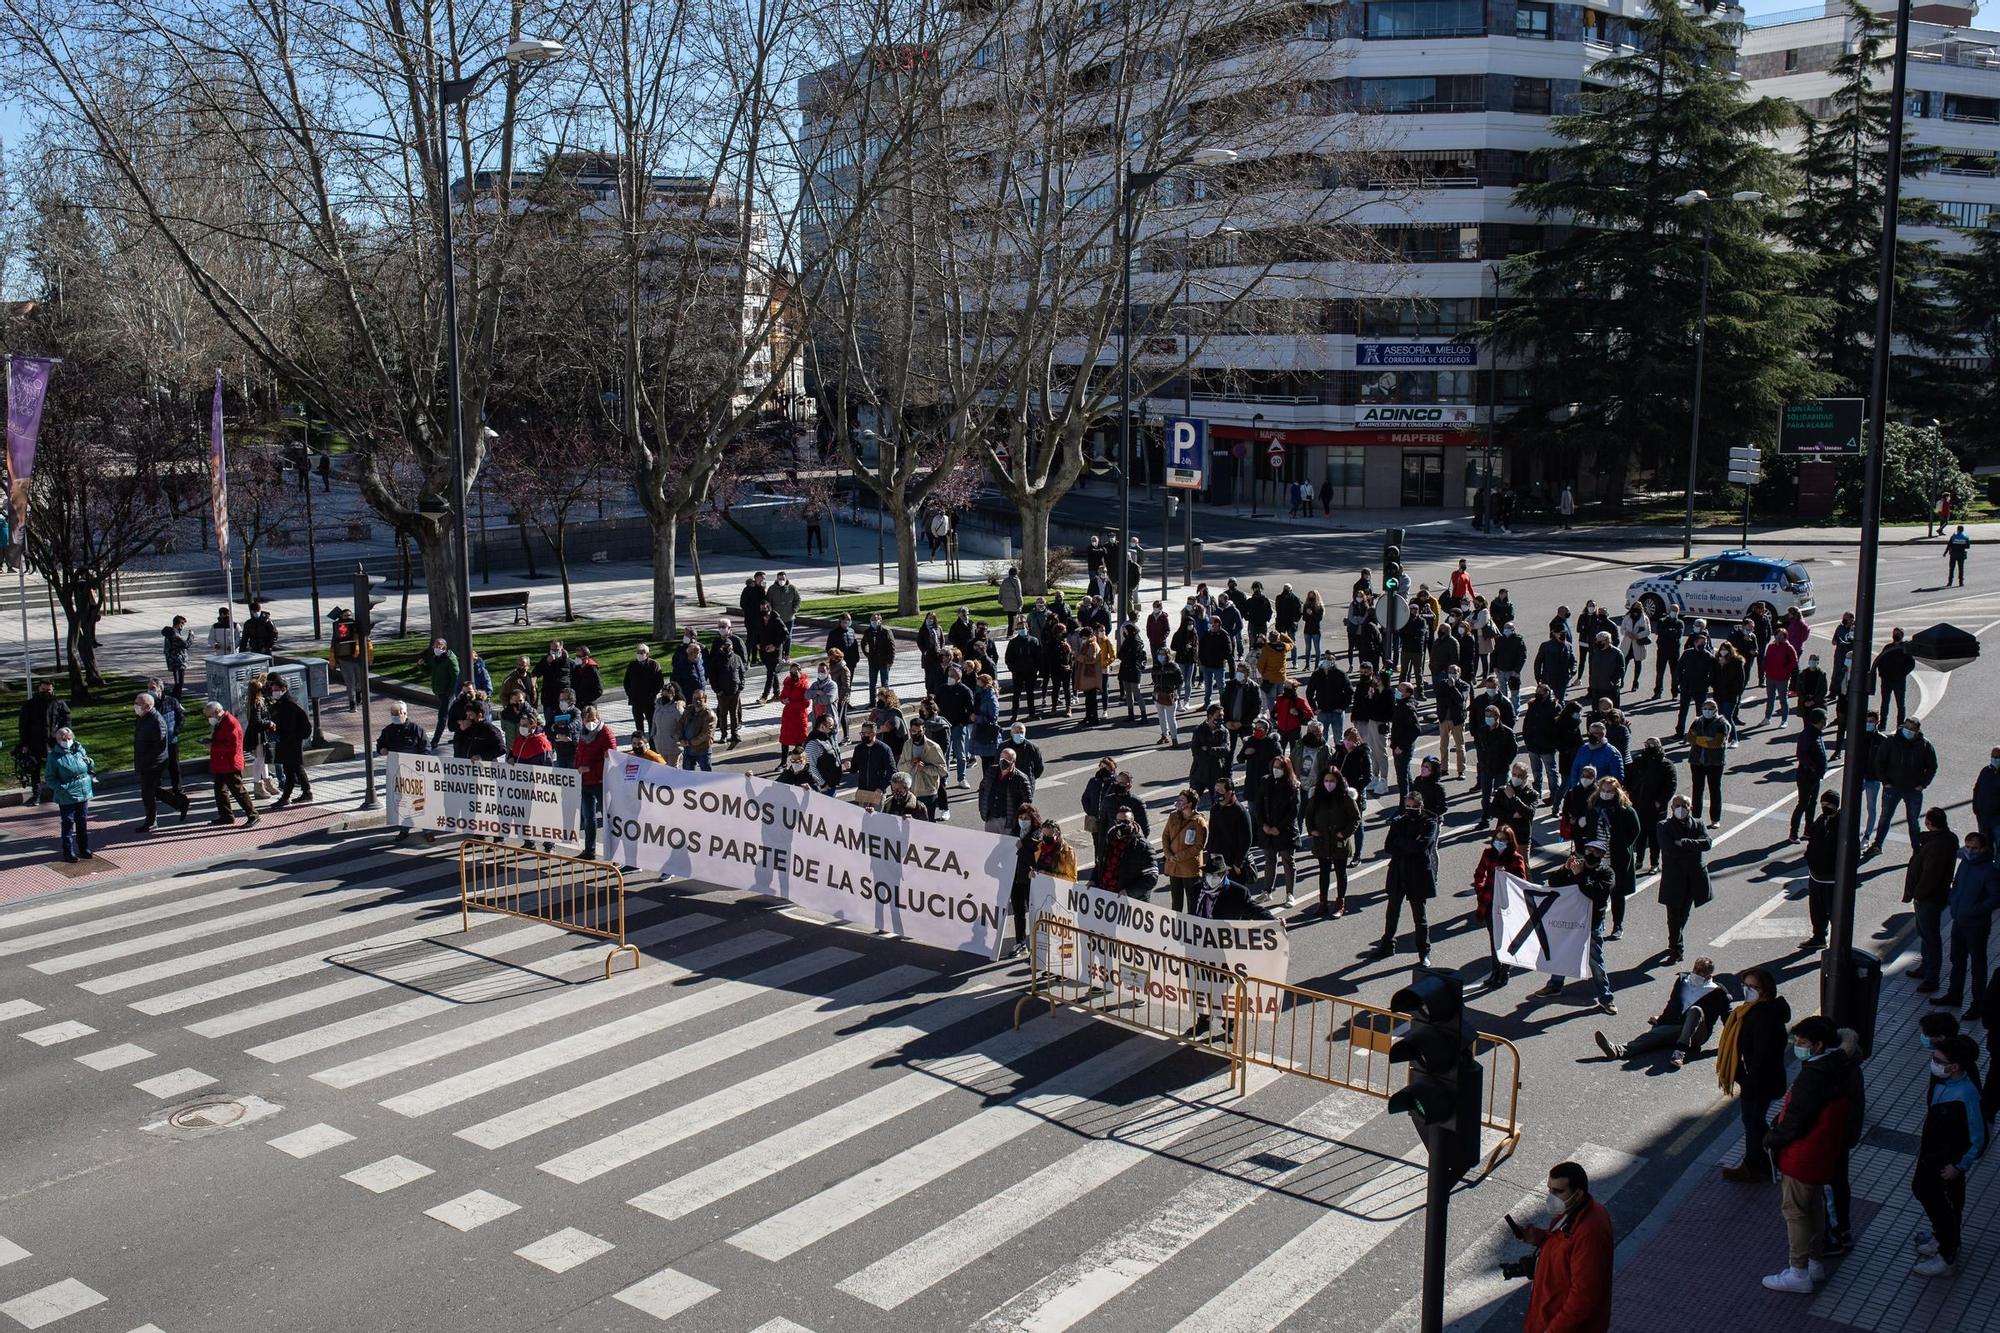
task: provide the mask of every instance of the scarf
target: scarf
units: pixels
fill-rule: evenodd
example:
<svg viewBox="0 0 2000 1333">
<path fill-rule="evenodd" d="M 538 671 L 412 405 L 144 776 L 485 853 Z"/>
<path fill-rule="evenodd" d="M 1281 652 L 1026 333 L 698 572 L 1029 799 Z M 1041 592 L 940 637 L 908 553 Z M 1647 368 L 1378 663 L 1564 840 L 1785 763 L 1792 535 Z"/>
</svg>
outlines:
<svg viewBox="0 0 2000 1333">
<path fill-rule="evenodd" d="M 1717 1079 L 1720 1089 L 1726 1094 L 1732 1094 L 1735 1088 L 1738 1063 L 1738 1049 L 1743 1026 L 1749 1012 L 1764 1000 L 1738 1005 L 1727 1016 L 1717 1045 Z"/>
</svg>

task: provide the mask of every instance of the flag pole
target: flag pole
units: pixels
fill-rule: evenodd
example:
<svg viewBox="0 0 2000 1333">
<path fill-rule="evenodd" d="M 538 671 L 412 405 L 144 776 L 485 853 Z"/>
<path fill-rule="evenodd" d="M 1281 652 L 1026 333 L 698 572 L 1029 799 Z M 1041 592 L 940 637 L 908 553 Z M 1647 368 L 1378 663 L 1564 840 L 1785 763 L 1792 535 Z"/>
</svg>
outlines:
<svg viewBox="0 0 2000 1333">
<path fill-rule="evenodd" d="M 223 418 L 223 371 L 218 367 L 211 409 L 211 484 L 212 520 L 217 540 L 217 549 L 225 586 L 225 605 L 233 607 L 233 572 L 230 559 L 230 538 L 227 503 L 226 457 L 224 451 Z"/>
<path fill-rule="evenodd" d="M 24 695 L 32 697 L 34 690 L 34 681 L 32 669 L 29 618 L 26 599 L 25 572 L 26 561 L 24 533 L 10 533 L 10 545 L 20 545 L 20 553 L 17 558 L 10 548 L 8 558 L 16 563 L 18 603 L 21 631 L 22 662 L 24 677 Z M 13 386 L 13 358 L 9 357 L 6 364 L 7 399 L 11 416 Z M 12 464 L 10 458 L 10 501 L 13 488 L 11 472 Z"/>
</svg>

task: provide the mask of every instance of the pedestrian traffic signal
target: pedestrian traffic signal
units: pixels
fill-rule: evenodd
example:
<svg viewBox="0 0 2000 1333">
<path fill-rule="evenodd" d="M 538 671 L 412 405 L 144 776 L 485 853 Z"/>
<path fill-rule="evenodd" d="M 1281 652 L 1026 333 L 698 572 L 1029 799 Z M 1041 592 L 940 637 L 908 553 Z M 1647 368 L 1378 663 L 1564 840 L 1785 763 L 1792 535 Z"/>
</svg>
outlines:
<svg viewBox="0 0 2000 1333">
<path fill-rule="evenodd" d="M 1384 550 L 1383 563 L 1383 592 L 1388 593 L 1403 591 L 1403 570 L 1400 558 L 1400 548 L 1395 545 L 1387 545 Z"/>
<path fill-rule="evenodd" d="M 1463 984 L 1453 972 L 1420 968 L 1414 981 L 1394 994 L 1390 1009 L 1409 1018 L 1406 1033 L 1392 1044 L 1388 1057 L 1391 1063 L 1409 1064 L 1409 1084 L 1391 1095 L 1388 1108 L 1392 1113 L 1408 1113 L 1432 1157 L 1442 1156 L 1451 1178 L 1461 1178 L 1480 1158 L 1483 1069 L 1472 1053 L 1473 1034 L 1464 1013 Z"/>
<path fill-rule="evenodd" d="M 357 639 L 365 642 L 372 637 L 373 609 L 387 600 L 386 595 L 378 595 L 386 583 L 385 577 L 368 575 L 358 564 L 353 579 L 353 631 Z"/>
</svg>

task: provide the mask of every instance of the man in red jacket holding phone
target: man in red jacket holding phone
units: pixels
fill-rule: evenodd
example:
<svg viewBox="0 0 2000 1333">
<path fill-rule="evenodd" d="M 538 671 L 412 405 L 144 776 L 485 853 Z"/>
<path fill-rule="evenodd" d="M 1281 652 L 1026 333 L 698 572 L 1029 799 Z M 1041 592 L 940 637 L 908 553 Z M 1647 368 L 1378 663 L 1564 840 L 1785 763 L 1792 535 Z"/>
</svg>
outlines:
<svg viewBox="0 0 2000 1333">
<path fill-rule="evenodd" d="M 1550 1169 L 1548 1180 L 1550 1222 L 1547 1227 L 1520 1224 L 1510 1215 L 1505 1219 L 1516 1237 L 1537 1247 L 1525 1333 L 1610 1333 L 1614 1233 L 1607 1209 L 1590 1195 L 1586 1168 L 1575 1162 L 1562 1162 Z"/>
</svg>

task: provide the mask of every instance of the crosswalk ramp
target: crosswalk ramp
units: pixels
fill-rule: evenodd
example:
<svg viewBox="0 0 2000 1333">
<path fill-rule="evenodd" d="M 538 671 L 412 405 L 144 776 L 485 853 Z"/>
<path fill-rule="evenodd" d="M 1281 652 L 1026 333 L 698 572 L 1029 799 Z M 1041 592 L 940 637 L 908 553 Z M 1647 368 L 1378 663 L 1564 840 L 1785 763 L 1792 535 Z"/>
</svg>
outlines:
<svg viewBox="0 0 2000 1333">
<path fill-rule="evenodd" d="M 11 1066 L 60 1066 L 138 1114 L 225 1097 L 262 1099 L 256 1126 L 214 1144 L 303 1215 L 362 1216 L 412 1246 L 412 1271 L 490 1259 L 496 1283 L 558 1283 L 594 1326 L 774 1330 L 846 1327 L 1058 1330 L 1081 1326 L 1248 1330 L 1311 1326 L 1343 1274 L 1411 1223 L 1422 1174 L 1403 1160 L 1406 1132 L 1358 1147 L 1381 1102 L 1257 1070 L 1240 1097 L 1218 1057 L 1065 1012 L 1012 1022 L 1020 972 L 774 911 L 771 901 L 683 886 L 635 895 L 627 916 L 645 963 L 605 978 L 602 943 L 515 918 L 478 914 L 459 932 L 451 855 L 362 840 L 337 859 L 241 867 L 0 912 L 0 1045 Z M 75 1272 L 18 1282 L 0 1265 L 0 1307 L 66 1280 L 118 1300 L 118 1261 L 100 1272 L 79 1251 Z M 208 1292 L 192 1290 L 184 1308 L 132 1311 L 168 1328 L 199 1323 Z M 66 1287 L 31 1308 L 52 1310 L 77 1294 Z"/>
</svg>

